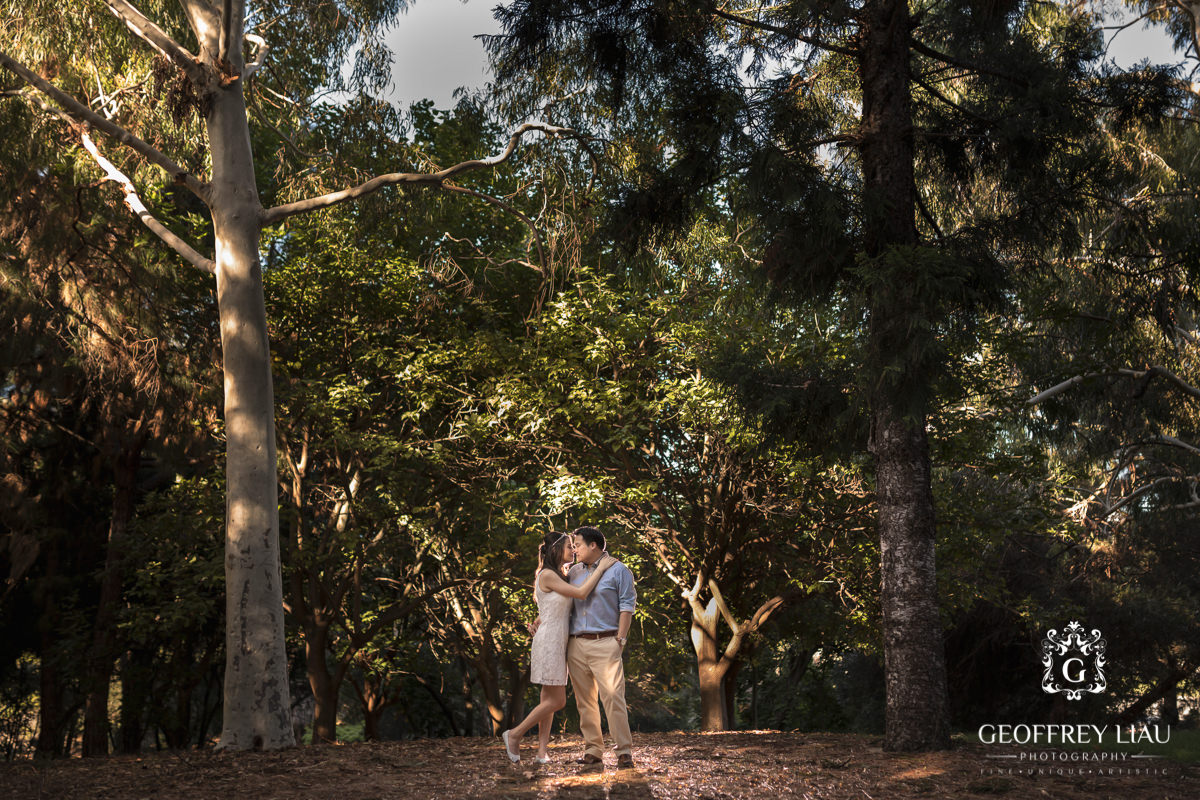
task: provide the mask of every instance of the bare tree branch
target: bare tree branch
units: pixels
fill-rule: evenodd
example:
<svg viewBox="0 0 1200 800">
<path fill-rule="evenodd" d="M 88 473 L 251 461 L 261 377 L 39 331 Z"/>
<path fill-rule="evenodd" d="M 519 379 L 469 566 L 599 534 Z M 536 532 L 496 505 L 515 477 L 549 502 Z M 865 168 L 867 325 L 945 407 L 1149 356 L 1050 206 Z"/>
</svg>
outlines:
<svg viewBox="0 0 1200 800">
<path fill-rule="evenodd" d="M 727 605 L 717 583 L 713 578 L 708 579 L 708 587 L 719 611 L 735 638 L 740 638 L 743 632 L 742 626 L 736 619 Z"/>
<path fill-rule="evenodd" d="M 1104 376 L 1104 373 L 1091 373 L 1083 375 L 1077 375 L 1062 382 L 1038 394 L 1025 403 L 1030 406 L 1039 404 L 1050 398 L 1062 393 L 1084 381 L 1092 378 Z"/>
<path fill-rule="evenodd" d="M 996 70 L 983 65 L 961 60 L 931 47 L 913 37 L 910 42 L 913 50 L 943 63 L 965 69 L 971 72 L 991 75 L 1022 86 L 1030 86 L 1029 78 Z"/>
<path fill-rule="evenodd" d="M 732 638 L 728 642 L 721 661 L 734 661 L 741 649 L 742 643 L 746 635 L 756 632 L 769 618 L 773 612 L 785 603 L 785 598 L 781 596 L 775 596 L 764 602 L 756 611 L 751 619 L 744 623 L 739 623 L 726 604 L 722 594 L 715 580 L 709 578 L 708 585 L 717 606 L 732 634 Z"/>
<path fill-rule="evenodd" d="M 1164 444 L 1181 449 L 1200 456 L 1200 447 L 1193 445 L 1171 436 L 1163 434 L 1153 438 L 1149 441 L 1153 443 Z"/>
<path fill-rule="evenodd" d="M 289 136 L 281 130 L 276 124 L 272 122 L 260 108 L 258 103 L 251 104 L 247 104 L 249 111 L 257 120 L 271 129 L 285 143 L 297 154 L 304 158 L 314 158 L 309 153 L 305 151 Z"/>
<path fill-rule="evenodd" d="M 175 183 L 185 185 L 207 203 L 208 199 L 207 185 L 161 152 L 124 128 L 96 113 L 0 50 L 0 65 L 8 69 L 29 84 L 53 100 L 62 111 L 75 121 L 88 124 L 115 140 L 129 147 L 167 172 Z"/>
<path fill-rule="evenodd" d="M 987 126 L 993 126 L 996 124 L 995 120 L 989 119 L 981 116 L 948 97 L 932 84 L 923 80 L 919 77 L 914 76 L 913 80 L 927 92 L 932 96 L 955 109 L 964 115 Z"/>
<path fill-rule="evenodd" d="M 749 631 L 756 631 L 767 622 L 772 613 L 786 602 L 785 596 L 775 596 L 764 602 L 756 611 L 752 618 L 747 622 L 745 627 Z"/>
<path fill-rule="evenodd" d="M 84 132 L 81 136 L 84 147 L 106 173 L 107 178 L 119 184 L 124 192 L 126 204 L 145 225 L 177 253 L 194 266 L 211 274 L 215 274 L 216 266 L 214 261 L 204 257 L 155 218 L 140 200 L 131 181 L 100 153 L 88 134 Z"/>
<path fill-rule="evenodd" d="M 530 122 L 522 125 L 513 133 L 504 152 L 491 158 L 465 161 L 434 173 L 393 173 L 378 176 L 360 185 L 321 196 L 278 206 L 264 212 L 264 224 L 269 225 L 296 214 L 328 207 L 346 201 L 361 198 L 389 185 L 408 184 L 422 186 L 440 186 L 446 181 L 456 176 L 483 168 L 496 166 L 508 160 L 516 149 L 523 136 L 530 131 L 538 131 L 555 136 L 561 135 L 578 136 L 573 130 L 538 122 Z"/>
<path fill-rule="evenodd" d="M 263 37 L 249 33 L 244 36 L 245 40 L 256 46 L 251 61 L 246 66 L 243 73 L 243 78 L 248 79 L 261 68 L 264 63 L 270 48 L 267 42 Z"/>
<path fill-rule="evenodd" d="M 690 589 L 685 589 L 681 592 L 681 596 L 686 599 L 693 613 L 693 623 L 704 620 L 706 616 L 705 607 L 699 603 L 699 593 L 704 585 L 705 577 L 704 571 L 698 568 L 697 572 L 695 585 Z M 715 630 L 710 633 L 715 637 Z"/>
<path fill-rule="evenodd" d="M 1111 505 L 1106 505 L 1101 516 L 1101 519 L 1107 518 L 1118 511 L 1141 497 L 1161 485 L 1178 482 L 1181 478 L 1174 476 L 1164 476 L 1156 479 L 1151 482 L 1140 487 Z"/>
<path fill-rule="evenodd" d="M 139 37 L 148 43 L 157 51 L 178 65 L 194 83 L 200 86 L 207 82 L 208 74 L 202 62 L 173 39 L 127 0 L 104 0 L 109 9 L 120 19 Z"/>
<path fill-rule="evenodd" d="M 1029 406 L 1036 405 L 1073 387 L 1089 379 L 1108 376 L 1117 376 L 1130 377 L 1136 379 L 1151 379 L 1155 377 L 1162 377 L 1173 383 L 1186 394 L 1192 398 L 1200 400 L 1200 389 L 1191 385 L 1174 373 L 1161 366 L 1153 366 L 1143 370 L 1137 370 L 1124 368 L 1108 373 L 1092 373 L 1077 375 L 1061 382 L 1025 402 Z"/>
<path fill-rule="evenodd" d="M 1144 378 L 1162 377 L 1173 383 L 1186 394 L 1195 399 L 1200 399 L 1200 389 L 1191 385 L 1174 373 L 1161 366 L 1152 366 L 1145 370 L 1122 369 L 1117 371 L 1122 375 L 1139 379 Z"/>
<path fill-rule="evenodd" d="M 1194 2 L 1187 3 L 1177 0 L 1176 4 L 1192 17 L 1191 45 L 1197 57 L 1200 57 L 1200 3 Z"/>
<path fill-rule="evenodd" d="M 179 0 L 197 37 L 202 55 L 212 61 L 216 60 L 219 48 L 220 13 L 211 0 Z"/>
</svg>

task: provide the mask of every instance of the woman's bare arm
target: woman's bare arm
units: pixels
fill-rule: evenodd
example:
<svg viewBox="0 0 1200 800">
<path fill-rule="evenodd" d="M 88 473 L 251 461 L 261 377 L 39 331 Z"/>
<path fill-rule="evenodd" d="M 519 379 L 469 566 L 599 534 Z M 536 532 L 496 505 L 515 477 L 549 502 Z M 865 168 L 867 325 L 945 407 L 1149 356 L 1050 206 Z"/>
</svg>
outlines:
<svg viewBox="0 0 1200 800">
<path fill-rule="evenodd" d="M 580 586 L 574 586 L 552 570 L 544 570 L 539 578 L 542 582 L 542 589 L 552 591 L 577 599 L 583 599 L 588 597 L 599 581 L 604 572 L 618 561 L 607 553 L 601 560 L 597 568 L 584 584 Z"/>
</svg>

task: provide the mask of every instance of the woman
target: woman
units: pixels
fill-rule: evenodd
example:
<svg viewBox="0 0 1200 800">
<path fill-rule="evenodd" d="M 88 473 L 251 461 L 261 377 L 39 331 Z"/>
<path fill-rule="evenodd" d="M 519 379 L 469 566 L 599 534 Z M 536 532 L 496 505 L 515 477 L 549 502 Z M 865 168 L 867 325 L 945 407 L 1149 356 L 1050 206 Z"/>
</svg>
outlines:
<svg viewBox="0 0 1200 800">
<path fill-rule="evenodd" d="M 535 725 L 539 725 L 539 749 L 535 761 L 540 764 L 548 763 L 548 745 L 554 714 L 565 706 L 568 677 L 566 658 L 569 622 L 574 600 L 586 598 L 596 586 L 604 572 L 617 560 L 606 554 L 598 564 L 597 568 L 582 586 L 574 586 L 565 579 L 566 568 L 572 559 L 571 535 L 567 533 L 551 532 L 545 536 L 539 550 L 539 567 L 535 579 L 535 597 L 539 608 L 540 623 L 534 635 L 531 650 L 531 682 L 542 685 L 540 702 L 519 725 L 503 733 L 502 737 L 508 757 L 512 763 L 520 763 L 519 742 L 523 735 Z"/>
</svg>

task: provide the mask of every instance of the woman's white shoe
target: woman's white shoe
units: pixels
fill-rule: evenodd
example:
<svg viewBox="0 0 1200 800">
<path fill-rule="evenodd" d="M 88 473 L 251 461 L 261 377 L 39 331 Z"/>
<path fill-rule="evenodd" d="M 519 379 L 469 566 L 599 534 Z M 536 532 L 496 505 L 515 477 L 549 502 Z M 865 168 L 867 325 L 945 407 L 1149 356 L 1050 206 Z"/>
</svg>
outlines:
<svg viewBox="0 0 1200 800">
<path fill-rule="evenodd" d="M 539 755 L 534 758 L 534 762 L 540 765 L 544 765 L 550 763 L 549 757 Z"/>
<path fill-rule="evenodd" d="M 509 747 L 509 731 L 507 730 L 502 733 L 502 740 L 506 750 L 506 754 L 511 762 L 515 764 L 520 763 L 521 759 L 520 754 L 514 754 Z"/>
</svg>

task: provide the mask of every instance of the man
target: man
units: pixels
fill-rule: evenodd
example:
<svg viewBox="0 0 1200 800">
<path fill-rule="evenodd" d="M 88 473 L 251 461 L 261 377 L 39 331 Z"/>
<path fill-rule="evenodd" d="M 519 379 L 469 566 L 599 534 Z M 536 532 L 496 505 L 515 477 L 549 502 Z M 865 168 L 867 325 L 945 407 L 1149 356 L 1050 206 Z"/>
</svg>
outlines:
<svg viewBox="0 0 1200 800">
<path fill-rule="evenodd" d="M 632 573 L 623 563 L 617 562 L 603 576 L 588 598 L 574 600 L 567 654 L 568 671 L 579 711 L 586 751 L 578 762 L 590 765 L 602 765 L 604 746 L 598 698 L 603 703 L 610 733 L 615 740 L 618 768 L 633 768 L 632 741 L 625 697 L 625 682 L 622 658 L 636 604 L 636 594 Z M 596 527 L 584 526 L 575 530 L 572 535 L 576 563 L 568 573 L 568 582 L 578 586 L 585 583 L 605 553 L 605 537 Z"/>
</svg>

